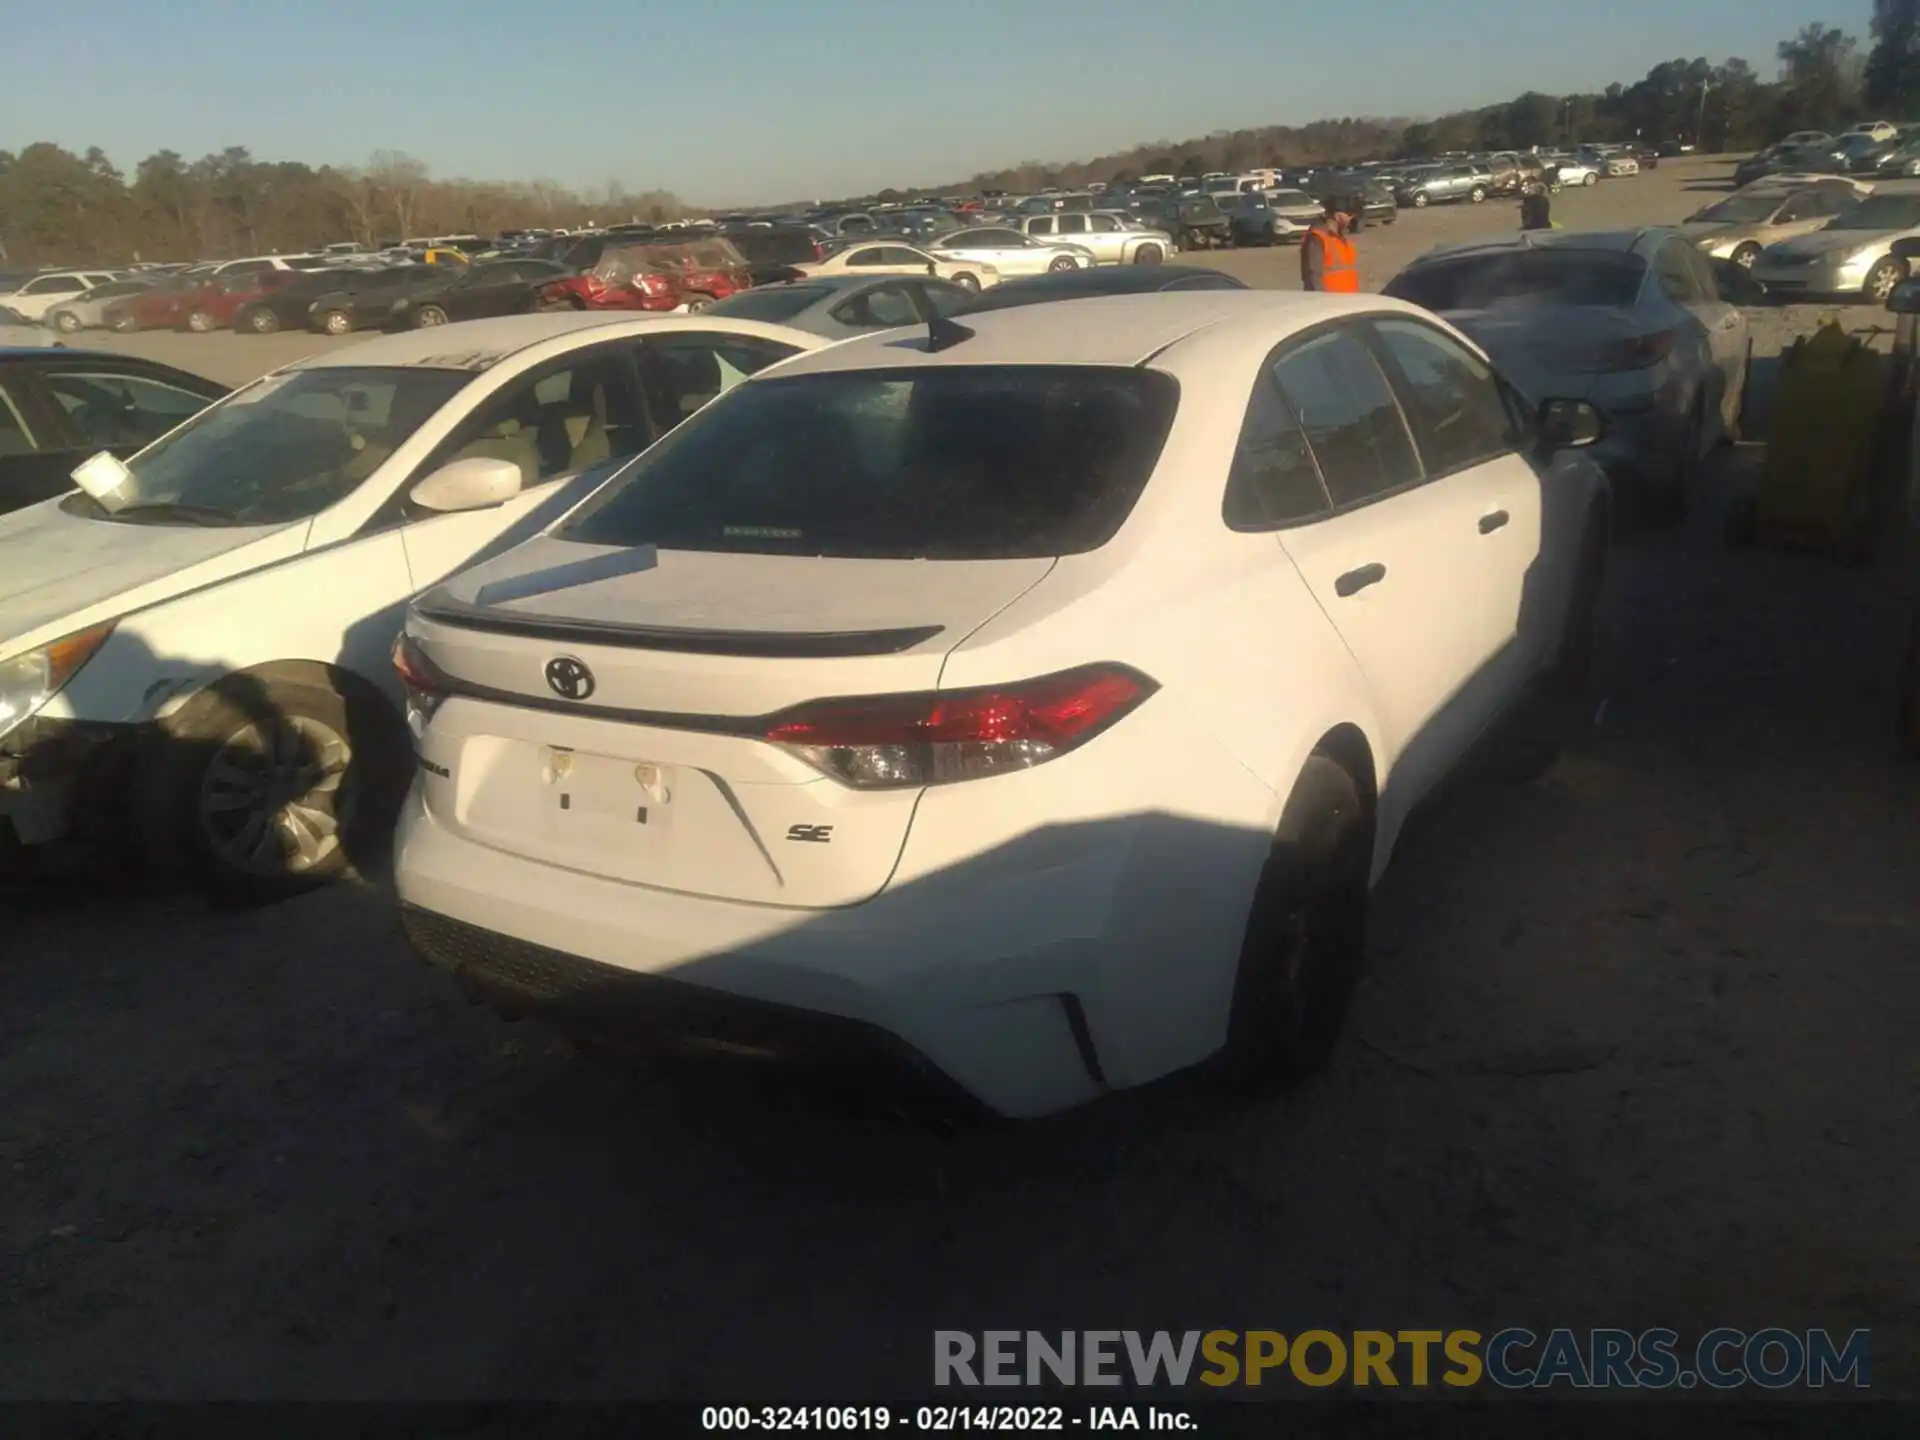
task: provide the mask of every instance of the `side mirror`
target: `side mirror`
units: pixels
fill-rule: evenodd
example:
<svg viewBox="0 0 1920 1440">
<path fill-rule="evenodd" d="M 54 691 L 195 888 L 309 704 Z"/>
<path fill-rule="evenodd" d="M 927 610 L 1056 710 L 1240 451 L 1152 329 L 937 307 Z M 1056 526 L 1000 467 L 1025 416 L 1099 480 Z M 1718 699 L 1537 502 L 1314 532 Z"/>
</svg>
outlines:
<svg viewBox="0 0 1920 1440">
<path fill-rule="evenodd" d="M 1920 280 L 1906 280 L 1897 285 L 1888 298 L 1887 309 L 1894 314 L 1905 315 L 1920 315 Z"/>
<path fill-rule="evenodd" d="M 1604 436 L 1605 424 L 1600 412 L 1589 402 L 1577 399 L 1551 398 L 1541 402 L 1538 413 L 1540 438 L 1543 448 L 1550 451 L 1591 447 Z"/>
<path fill-rule="evenodd" d="M 521 469 L 517 464 L 503 459 L 481 456 L 452 461 L 417 482 L 409 493 L 410 502 L 421 509 L 438 513 L 453 513 L 490 508 L 504 503 L 518 494 L 522 487 Z"/>
</svg>

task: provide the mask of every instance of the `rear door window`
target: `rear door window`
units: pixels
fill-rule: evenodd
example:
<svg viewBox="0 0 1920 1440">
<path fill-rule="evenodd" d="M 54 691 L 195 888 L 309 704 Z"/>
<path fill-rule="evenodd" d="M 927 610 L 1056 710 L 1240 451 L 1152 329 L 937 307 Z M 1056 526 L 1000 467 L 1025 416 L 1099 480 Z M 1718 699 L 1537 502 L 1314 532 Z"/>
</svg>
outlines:
<svg viewBox="0 0 1920 1440">
<path fill-rule="evenodd" d="M 1229 528 L 1242 531 L 1271 529 L 1313 518 L 1328 511 L 1331 503 L 1301 425 L 1267 368 L 1263 367 L 1253 390 L 1229 474 L 1222 515 Z"/>
<path fill-rule="evenodd" d="M 661 433 L 672 428 L 747 378 L 795 353 L 794 347 L 770 341 L 720 333 L 681 332 L 644 341 L 640 348 L 641 370 Z"/>
<path fill-rule="evenodd" d="M 1178 387 L 1170 376 L 1133 367 L 982 366 L 809 374 L 756 381 L 649 451 L 560 530 L 564 538 L 610 545 L 655 544 L 667 549 L 852 558 L 986 559 L 1049 556 L 1094 550 L 1113 537 L 1135 504 L 1158 460 L 1178 404 Z"/>
<path fill-rule="evenodd" d="M 1344 330 L 1334 330 L 1308 341 L 1288 353 L 1272 367 L 1273 377 L 1303 427 L 1333 503 L 1338 507 L 1359 505 L 1419 480 L 1423 471 L 1397 402 L 1381 370 L 1359 338 Z"/>
</svg>

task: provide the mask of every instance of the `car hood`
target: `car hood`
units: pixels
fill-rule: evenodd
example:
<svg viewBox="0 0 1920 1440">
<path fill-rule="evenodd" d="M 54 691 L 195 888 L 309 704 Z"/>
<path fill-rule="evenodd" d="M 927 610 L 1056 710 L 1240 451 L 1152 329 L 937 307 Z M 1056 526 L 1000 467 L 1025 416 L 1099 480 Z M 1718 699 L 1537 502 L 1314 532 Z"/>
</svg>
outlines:
<svg viewBox="0 0 1920 1440">
<path fill-rule="evenodd" d="M 70 497 L 57 497 L 0 517 L 0 656 L 24 650 L 280 557 L 280 552 L 299 553 L 309 522 L 270 527 L 210 527 L 116 523 L 69 514 L 62 508 Z"/>
<path fill-rule="evenodd" d="M 1781 253 L 1803 256 L 1821 255 L 1867 249 L 1882 244 L 1906 231 L 1895 229 L 1886 231 L 1866 230 L 1826 230 L 1800 236 L 1781 242 L 1774 248 Z"/>
</svg>

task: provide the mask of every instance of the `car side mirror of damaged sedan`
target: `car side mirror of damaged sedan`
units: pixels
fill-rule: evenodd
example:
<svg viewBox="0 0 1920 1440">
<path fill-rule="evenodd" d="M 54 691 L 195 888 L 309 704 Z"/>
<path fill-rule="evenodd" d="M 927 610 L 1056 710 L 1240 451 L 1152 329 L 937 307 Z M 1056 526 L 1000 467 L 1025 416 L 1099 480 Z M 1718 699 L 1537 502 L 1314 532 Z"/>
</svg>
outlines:
<svg viewBox="0 0 1920 1440">
<path fill-rule="evenodd" d="M 1591 447 L 1604 437 L 1605 430 L 1604 420 L 1597 408 L 1585 400 L 1565 398 L 1551 398 L 1541 402 L 1538 412 L 1540 441 L 1546 451 Z"/>
<path fill-rule="evenodd" d="M 414 484 L 409 494 L 411 504 L 421 510 L 437 513 L 454 513 L 491 508 L 514 498 L 522 488 L 521 467 L 507 459 L 482 456 L 453 460 Z"/>
</svg>

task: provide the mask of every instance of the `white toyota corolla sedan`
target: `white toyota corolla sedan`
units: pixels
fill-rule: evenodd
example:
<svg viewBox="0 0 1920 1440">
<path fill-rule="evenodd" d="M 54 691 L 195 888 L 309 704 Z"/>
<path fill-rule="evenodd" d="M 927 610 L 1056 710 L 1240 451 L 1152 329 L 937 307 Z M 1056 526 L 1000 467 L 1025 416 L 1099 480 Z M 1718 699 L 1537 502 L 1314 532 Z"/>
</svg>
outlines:
<svg viewBox="0 0 1920 1440">
<path fill-rule="evenodd" d="M 1227 291 L 1081 299 L 889 332 L 807 355 L 717 401 L 545 532 L 418 597 L 396 649 L 420 765 L 396 847 L 405 926 L 416 948 L 486 998 L 594 1038 L 761 1054 L 846 1049 L 893 1055 L 1008 1117 L 1047 1113 L 1205 1061 L 1241 1084 L 1285 1084 L 1315 1069 L 1335 1037 L 1361 959 L 1367 899 L 1410 809 L 1537 678 L 1573 671 L 1586 650 L 1606 554 L 1610 492 L 1586 455 L 1600 418 L 1580 400 L 1523 401 L 1459 333 L 1421 310 L 1382 297 Z"/>
</svg>

